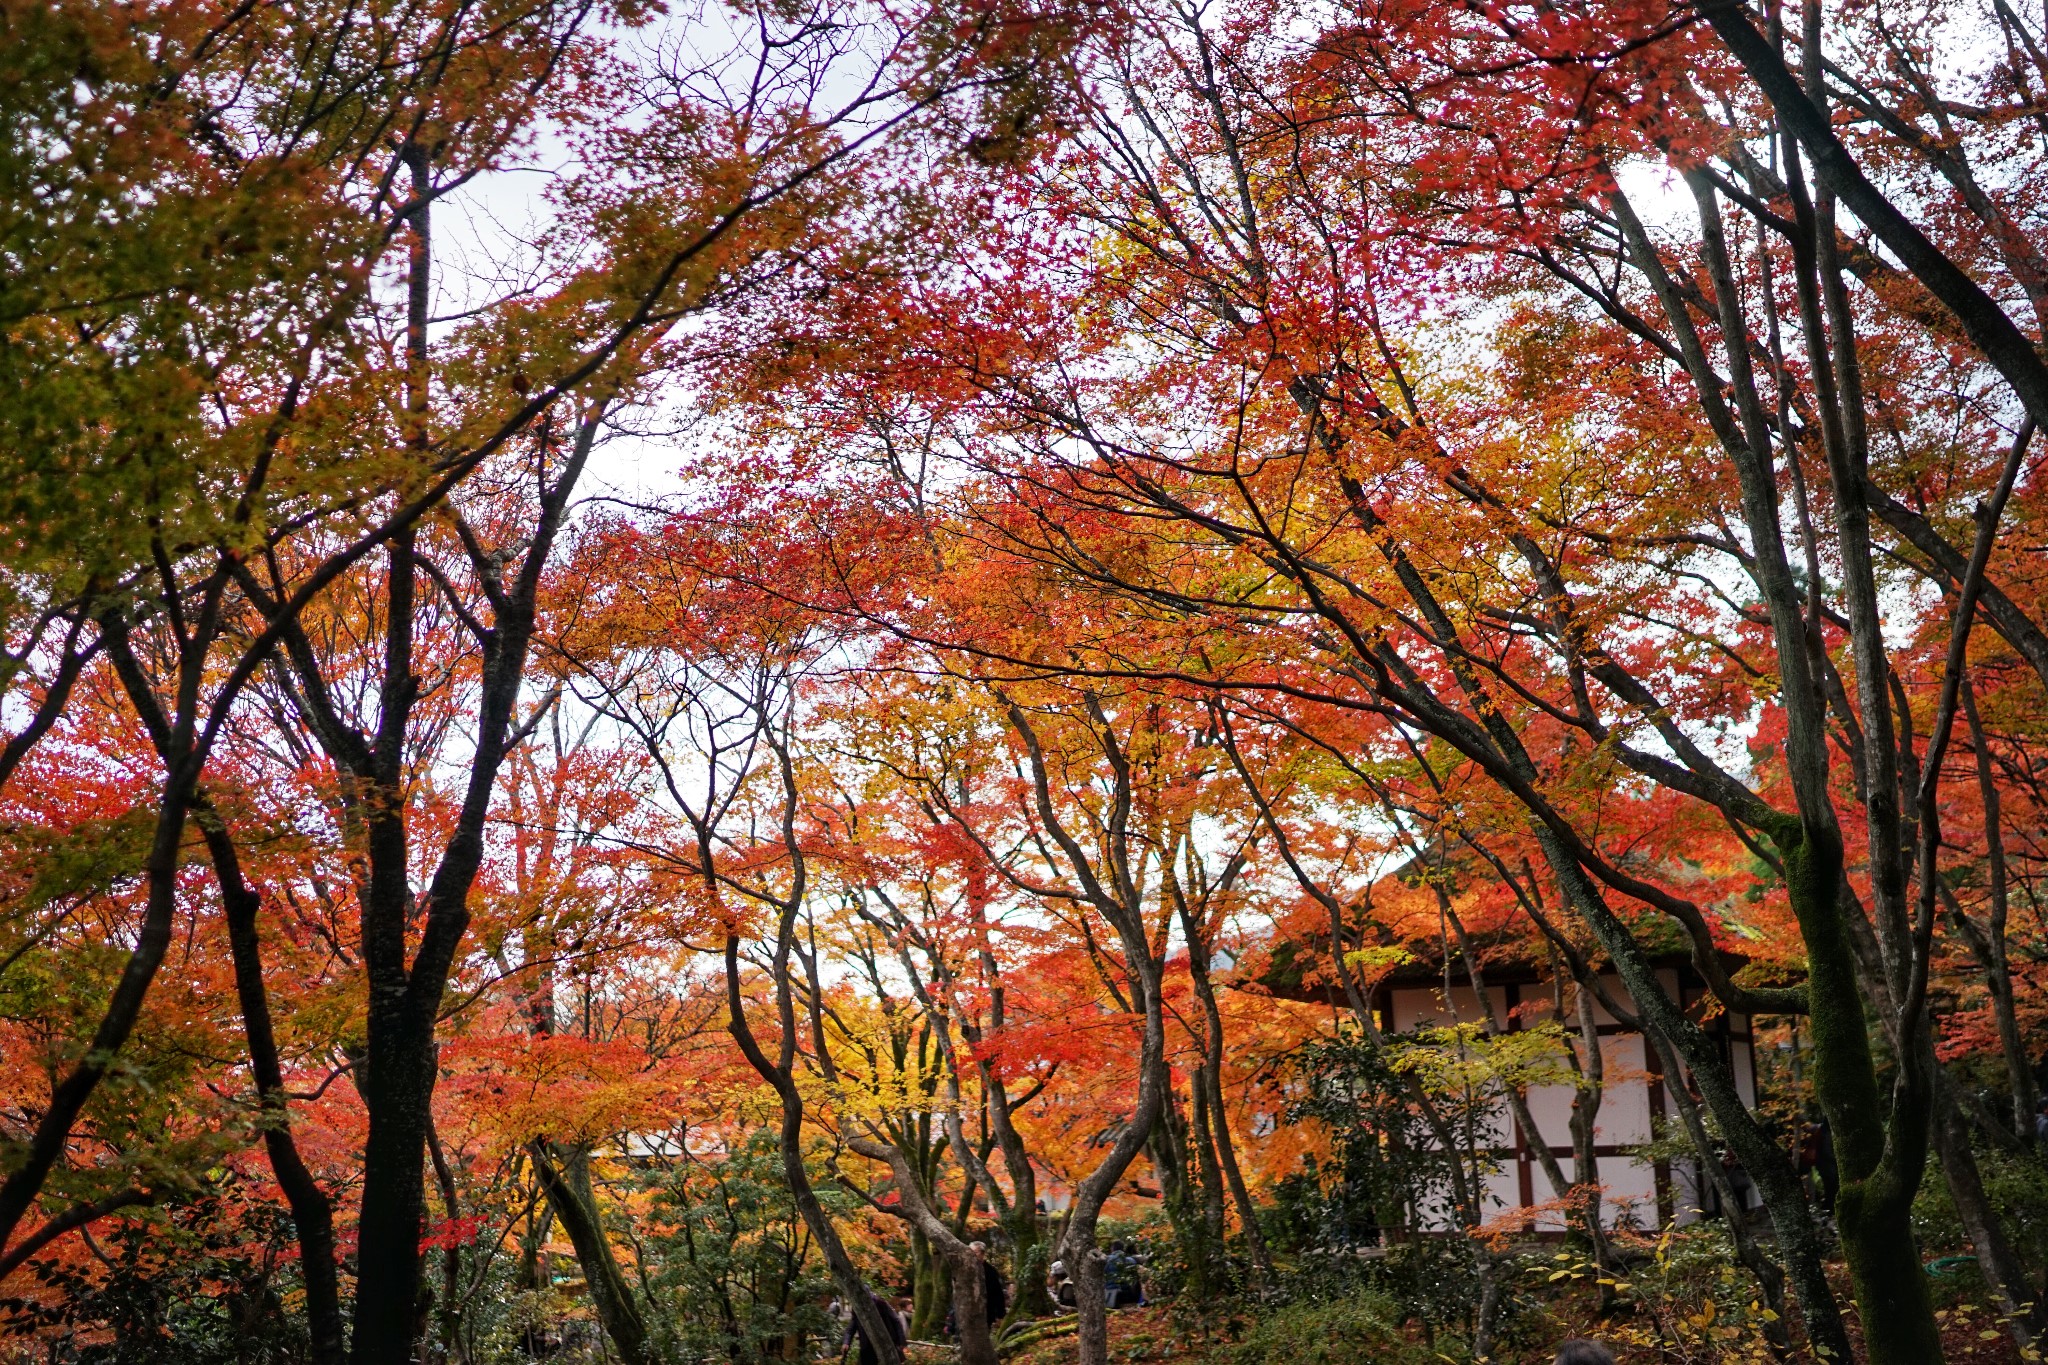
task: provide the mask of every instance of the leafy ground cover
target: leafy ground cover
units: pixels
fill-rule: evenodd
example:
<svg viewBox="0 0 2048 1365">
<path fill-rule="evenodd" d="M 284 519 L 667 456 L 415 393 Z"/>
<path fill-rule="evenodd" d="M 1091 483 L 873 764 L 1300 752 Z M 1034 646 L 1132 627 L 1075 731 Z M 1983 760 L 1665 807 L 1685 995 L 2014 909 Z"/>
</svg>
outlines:
<svg viewBox="0 0 2048 1365">
<path fill-rule="evenodd" d="M 1383 1301 L 1364 1294 L 1352 1299 L 1239 1314 L 1220 1321 L 1194 1321 L 1170 1304 L 1111 1313 L 1109 1360 L 1125 1365 L 1423 1365 L 1468 1360 L 1451 1341 L 1431 1344 L 1416 1324 L 1398 1328 L 1389 1321 Z M 1560 1297 L 1540 1330 L 1526 1330 L 1495 1353 L 1495 1365 L 1550 1365 L 1557 1343 L 1572 1336 L 1586 1335 L 1607 1343 L 1621 1365 L 1688 1365 L 1774 1359 L 1767 1350 L 1756 1349 L 1747 1332 L 1693 1312 L 1680 1339 L 1660 1339 L 1646 1317 L 1629 1314 L 1602 1319 L 1591 1294 Z M 1980 1301 L 1961 1300 L 1939 1311 L 1947 1365 L 2021 1365 L 2022 1358 L 1996 1310 Z M 1072 1336 L 1063 1336 L 1003 1354 L 1008 1365 L 1071 1365 L 1077 1358 Z M 956 1358 L 947 1348 L 923 1347 L 916 1356 L 938 1364 Z"/>
</svg>

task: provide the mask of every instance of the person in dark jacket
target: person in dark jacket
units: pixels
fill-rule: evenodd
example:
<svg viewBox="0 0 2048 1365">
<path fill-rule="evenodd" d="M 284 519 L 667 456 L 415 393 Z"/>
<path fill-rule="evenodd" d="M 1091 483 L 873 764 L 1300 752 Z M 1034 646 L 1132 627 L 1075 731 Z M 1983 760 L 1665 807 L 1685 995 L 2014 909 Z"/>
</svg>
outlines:
<svg viewBox="0 0 2048 1365">
<path fill-rule="evenodd" d="M 842 1357 L 847 1344 L 858 1343 L 858 1365 L 880 1365 L 881 1355 L 863 1329 L 858 1316 L 849 1312 L 848 1328 L 842 1348 Z M 881 1296 L 870 1292 L 869 1297 L 900 1355 L 907 1342 L 907 1335 L 894 1306 Z"/>
<path fill-rule="evenodd" d="M 984 1287 L 987 1321 L 992 1331 L 1007 1313 L 1008 1300 L 1006 1287 L 1002 1276 L 993 1259 L 985 1255 L 983 1262 Z"/>
<path fill-rule="evenodd" d="M 973 1247 L 983 1255 L 983 1287 L 987 1326 L 992 1333 L 1007 1311 L 1008 1303 L 1006 1286 L 998 1269 L 982 1244 L 976 1243 Z M 947 1337 L 956 1337 L 958 1333 L 957 1305 L 949 1308 L 944 1328 Z"/>
<path fill-rule="evenodd" d="M 1105 1297 L 1107 1307 L 1113 1308 L 1141 1306 L 1144 1302 L 1140 1263 L 1132 1248 L 1122 1240 L 1112 1242 L 1110 1251 L 1105 1261 Z"/>
</svg>

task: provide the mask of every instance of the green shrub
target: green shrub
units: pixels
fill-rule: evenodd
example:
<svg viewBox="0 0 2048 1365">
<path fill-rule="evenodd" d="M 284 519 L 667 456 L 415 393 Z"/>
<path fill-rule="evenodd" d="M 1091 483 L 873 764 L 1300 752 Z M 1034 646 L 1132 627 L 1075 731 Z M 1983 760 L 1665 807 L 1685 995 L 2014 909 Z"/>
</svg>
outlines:
<svg viewBox="0 0 2048 1365">
<path fill-rule="evenodd" d="M 650 1173 L 651 1210 L 637 1225 L 650 1323 L 659 1350 L 670 1359 L 753 1365 L 782 1358 L 794 1342 L 824 1342 L 829 1349 L 838 1347 L 840 1326 L 827 1317 L 823 1306 L 835 1293 L 787 1186 L 775 1134 L 762 1129 L 714 1159 L 689 1156 Z M 849 1198 L 820 1177 L 819 1193 L 830 1211 L 849 1212 Z"/>
<path fill-rule="evenodd" d="M 1391 1301 L 1377 1294 L 1358 1294 L 1331 1301 L 1293 1303 L 1275 1309 L 1256 1319 L 1239 1342 L 1218 1349 L 1210 1358 L 1217 1365 L 1441 1365 L 1444 1357 L 1406 1338 L 1398 1327 L 1399 1311 Z"/>
<path fill-rule="evenodd" d="M 1980 1145 L 1976 1155 L 1989 1202 L 2006 1221 L 2007 1231 L 2017 1252 L 2036 1275 L 2048 1266 L 2048 1165 L 2036 1151 L 2014 1153 Z M 1913 1209 L 1914 1230 L 1924 1257 L 1933 1258 L 1967 1253 L 1970 1248 L 1939 1163 L 1929 1160 Z"/>
</svg>

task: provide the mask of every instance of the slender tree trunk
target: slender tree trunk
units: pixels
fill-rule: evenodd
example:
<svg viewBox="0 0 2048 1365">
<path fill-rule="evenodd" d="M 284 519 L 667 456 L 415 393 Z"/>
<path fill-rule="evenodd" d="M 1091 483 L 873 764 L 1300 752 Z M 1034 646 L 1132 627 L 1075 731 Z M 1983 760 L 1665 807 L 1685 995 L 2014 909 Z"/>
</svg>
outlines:
<svg viewBox="0 0 2048 1365">
<path fill-rule="evenodd" d="M 1483 1362 L 1491 1359 L 1495 1330 L 1499 1316 L 1501 1300 L 1500 1272 L 1494 1254 L 1486 1244 L 1475 1239 L 1475 1277 L 1477 1281 L 1477 1291 L 1472 1332 L 1472 1351 L 1474 1360 Z"/>
<path fill-rule="evenodd" d="M 272 1170 L 289 1205 L 300 1248 L 311 1356 L 316 1365 L 338 1365 L 346 1357 L 331 1202 L 304 1163 L 292 1135 L 281 1066 L 263 974 L 257 922 L 260 900 L 243 877 L 234 841 L 214 811 L 202 807 L 197 821 L 204 835 L 222 894 L 237 992 L 254 1079 L 263 1111 L 263 1139 Z"/>
<path fill-rule="evenodd" d="M 1953 1096 L 1954 1082 L 1936 1069 L 1932 1138 L 1954 1205 L 1987 1286 L 1992 1290 L 2021 1348 L 2029 1347 L 2040 1332 L 2048 1306 L 2042 1303 L 1984 1187 L 1980 1169 L 1970 1142 L 1969 1127 Z"/>
<path fill-rule="evenodd" d="M 1669 1084 L 1668 1089 L 1705 1177 L 1714 1185 L 1737 1255 L 1758 1283 L 1761 1303 L 1777 1316 L 1764 1329 L 1774 1349 L 1781 1352 L 1789 1347 L 1785 1316 L 1785 1272 L 1761 1249 L 1698 1109 L 1683 1082 L 1683 1068 L 1675 1049 L 1661 1032 L 1646 1027 L 1642 1034 L 1657 1052 Z"/>
<path fill-rule="evenodd" d="M 1575 1069 L 1580 1083 L 1575 1087 L 1569 1122 L 1573 1148 L 1575 1185 L 1583 1201 L 1583 1213 L 1598 1262 L 1605 1268 L 1612 1264 L 1604 1226 L 1596 1144 L 1598 1117 L 1604 1095 L 1605 1066 L 1594 1003 L 1589 992 L 1582 987 L 1575 987 L 1580 1038 L 1585 1058 Z M 1602 1292 L 1603 1307 L 1610 1301 L 1610 1293 Z"/>
<path fill-rule="evenodd" d="M 1161 1085 L 1166 1095 L 1159 1122 L 1154 1126 L 1148 1145 L 1148 1152 L 1187 1275 L 1186 1290 L 1200 1301 L 1212 1292 L 1211 1247 L 1199 1205 L 1200 1193 L 1189 1167 L 1190 1133 L 1167 1077 L 1162 1076 Z M 1162 1073 L 1167 1069 L 1163 1057 L 1159 1064 Z"/>
<path fill-rule="evenodd" d="M 1270 1292 L 1274 1283 L 1274 1271 L 1260 1221 L 1258 1208 L 1249 1191 L 1236 1158 L 1234 1142 L 1230 1133 L 1227 1109 L 1223 1103 L 1219 1077 L 1212 1071 L 1211 1083 L 1216 1089 L 1211 1099 L 1218 1160 L 1237 1211 L 1254 1269 L 1255 1287 L 1262 1293 Z"/>
<path fill-rule="evenodd" d="M 452 1241 L 442 1250 L 442 1282 L 437 1301 L 443 1359 L 452 1362 L 464 1360 L 466 1355 L 461 1346 L 462 1312 L 460 1287 L 461 1247 Z M 429 1155 L 443 1206 L 444 1217 L 451 1221 L 461 1216 L 459 1198 L 455 1177 L 430 1114 L 430 1121 L 427 1135 Z"/>
<path fill-rule="evenodd" d="M 1225 1193 L 1215 1145 L 1212 1097 L 1214 1093 L 1207 1060 L 1195 1070 L 1191 1080 L 1191 1140 L 1194 1146 L 1202 1196 L 1202 1229 L 1209 1248 L 1211 1263 L 1221 1265 L 1226 1225 Z"/>
<path fill-rule="evenodd" d="M 765 1055 L 747 1019 L 742 991 L 738 939 L 729 935 L 724 949 L 729 1030 L 753 1069 L 777 1092 L 782 1112 L 777 1142 L 784 1176 L 799 1214 L 819 1248 L 837 1290 L 883 1365 L 901 1365 L 902 1355 L 865 1282 L 816 1193 L 803 1154 L 804 1101 L 789 1070 Z M 794 1054 L 794 1012 L 785 957 L 783 977 L 775 983 L 785 1036 L 781 1045 L 786 1055 Z M 778 948 L 790 941 L 795 896 L 782 910 Z"/>
<path fill-rule="evenodd" d="M 1179 899 L 1184 932 L 1190 941 L 1190 976 L 1203 1014 L 1205 1058 L 1194 1083 L 1206 1089 L 1207 1135 L 1213 1139 L 1215 1171 L 1204 1175 L 1213 1187 L 1219 1173 L 1238 1211 L 1243 1236 L 1250 1256 L 1256 1288 L 1263 1293 L 1272 1285 L 1272 1267 L 1255 1206 L 1240 1172 L 1230 1134 L 1222 1081 L 1225 1047 L 1221 1016 L 1209 967 L 1209 946 L 1198 930 L 1193 910 L 1184 897 Z M 1212 1189 L 1219 1239 L 1222 1225 L 1221 1189 Z"/>
<path fill-rule="evenodd" d="M 1803 1183 L 1784 1154 L 1743 1103 L 1730 1070 L 1713 1043 L 1667 994 L 1630 930 L 1606 905 L 1597 888 L 1547 831 L 1539 828 L 1535 835 L 1564 895 L 1606 949 L 1643 1023 L 1669 1046 L 1696 1080 L 1729 1145 L 1749 1173 L 1768 1211 L 1810 1341 L 1833 1360 L 1852 1360 L 1849 1342 L 1826 1270 L 1826 1245 L 1811 1215 Z"/>
<path fill-rule="evenodd" d="M 2010 899 L 2010 876 L 2003 838 L 2001 798 L 1971 677 L 1962 679 L 1960 699 L 1969 734 L 1985 830 L 1990 906 L 1986 930 L 1978 934 L 1965 916 L 1966 937 L 1986 975 L 2011 1089 L 2013 1131 L 2023 1144 L 2032 1138 L 2037 1086 L 2018 1021 L 2007 951 L 2007 927 Z"/>
<path fill-rule="evenodd" d="M 562 1225 L 576 1252 L 599 1322 L 626 1365 L 649 1365 L 653 1359 L 645 1320 L 605 1232 L 588 1175 L 588 1152 L 579 1149 L 564 1151 L 541 1139 L 529 1144 L 529 1156 L 555 1217 Z"/>
<path fill-rule="evenodd" d="M 529 1194 L 524 1225 L 520 1238 L 519 1267 L 515 1282 L 518 1288 L 537 1298 L 552 1286 L 552 1274 L 544 1248 L 552 1228 L 553 1213 L 535 1179 L 535 1189 Z M 544 1330 L 537 1322 L 530 1321 L 521 1334 L 521 1347 L 528 1356 L 539 1357 L 546 1353 Z"/>
<path fill-rule="evenodd" d="M 1601 1225 L 1597 1183 L 1586 1185 L 1567 1179 L 1547 1140 L 1539 1130 L 1528 1107 L 1525 1090 L 1517 1085 L 1502 1087 L 1513 1118 L 1557 1199 L 1569 1202 L 1578 1199 L 1578 1208 L 1596 1263 L 1605 1270 L 1611 1263 L 1605 1230 Z M 1452 906 L 1449 890 L 1439 883 L 1435 886 L 1440 913 L 1451 930 L 1479 1006 L 1481 1025 L 1488 1038 L 1498 1038 L 1504 1031 L 1494 1017 L 1484 973 L 1462 922 Z M 1597 1113 L 1597 1087 L 1590 1111 L 1583 1107 L 1589 1088 L 1583 1087 L 1576 1092 L 1572 1112 L 1573 1132 L 1582 1181 L 1596 1180 L 1592 1166 L 1592 1115 Z M 1593 1054 L 1588 1064 L 1597 1072 L 1600 1065 L 1597 1030 L 1589 1038 Z M 1603 1305 L 1612 1295 L 1603 1285 Z M 1589 1009 L 1584 1017 L 1589 1023 L 1592 1017 Z"/>
</svg>

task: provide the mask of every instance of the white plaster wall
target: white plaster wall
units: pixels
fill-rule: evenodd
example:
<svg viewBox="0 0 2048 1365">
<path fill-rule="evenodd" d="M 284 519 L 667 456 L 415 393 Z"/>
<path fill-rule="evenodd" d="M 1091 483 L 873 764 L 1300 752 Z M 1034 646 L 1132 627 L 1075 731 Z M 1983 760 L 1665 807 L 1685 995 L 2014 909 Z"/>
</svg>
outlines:
<svg viewBox="0 0 2048 1365">
<path fill-rule="evenodd" d="M 1605 1076 L 1600 1107 L 1595 1124 L 1595 1140 L 1597 1145 L 1628 1145 L 1646 1142 L 1652 1137 L 1649 1080 L 1645 1062 L 1645 1042 L 1639 1035 L 1625 1034 L 1601 1039 Z"/>
</svg>

